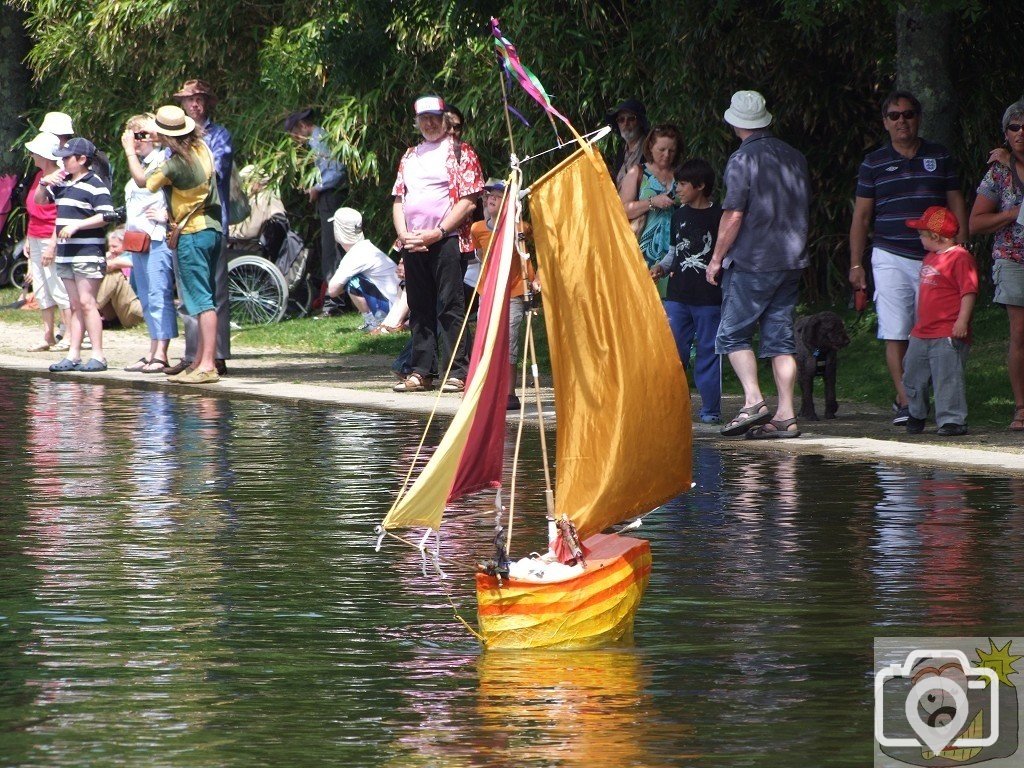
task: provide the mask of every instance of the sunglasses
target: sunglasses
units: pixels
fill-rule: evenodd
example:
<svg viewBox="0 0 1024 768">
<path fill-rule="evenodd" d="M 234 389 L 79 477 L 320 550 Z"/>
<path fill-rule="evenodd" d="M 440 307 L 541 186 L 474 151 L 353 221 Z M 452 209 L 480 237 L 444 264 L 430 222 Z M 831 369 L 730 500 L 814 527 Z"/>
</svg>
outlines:
<svg viewBox="0 0 1024 768">
<path fill-rule="evenodd" d="M 464 126 L 460 123 L 451 123 L 451 129 L 454 131 L 462 131 L 463 127 Z"/>
<path fill-rule="evenodd" d="M 1024 127 L 1021 123 L 1011 123 L 1007 125 L 1007 131 L 1015 133 L 1021 131 Z"/>
<path fill-rule="evenodd" d="M 635 114 L 629 113 L 621 113 L 616 119 L 616 123 L 621 124 L 631 122 L 636 122 L 638 118 Z"/>
<path fill-rule="evenodd" d="M 916 110 L 910 109 L 899 111 L 890 111 L 886 113 L 886 116 L 890 121 L 895 122 L 902 117 L 904 119 L 909 121 L 917 116 Z"/>
<path fill-rule="evenodd" d="M 137 140 L 143 141 L 151 139 L 151 134 L 147 132 L 135 132 L 133 137 Z"/>
</svg>

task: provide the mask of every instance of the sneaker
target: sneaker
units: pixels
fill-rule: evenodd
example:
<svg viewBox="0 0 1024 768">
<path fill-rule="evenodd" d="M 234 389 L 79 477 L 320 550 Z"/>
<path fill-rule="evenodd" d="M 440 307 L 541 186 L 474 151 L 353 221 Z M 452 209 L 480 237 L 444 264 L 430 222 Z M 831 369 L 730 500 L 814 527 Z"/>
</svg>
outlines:
<svg viewBox="0 0 1024 768">
<path fill-rule="evenodd" d="M 909 407 L 908 405 L 900 406 L 894 401 L 892 407 L 895 414 L 896 414 L 891 423 L 896 426 L 901 426 L 906 424 L 910 416 Z"/>
<path fill-rule="evenodd" d="M 940 426 L 937 430 L 936 434 L 940 436 L 961 436 L 968 433 L 968 429 L 966 425 L 949 423 Z"/>
<path fill-rule="evenodd" d="M 215 369 L 219 376 L 223 376 L 227 374 L 227 370 L 226 361 L 223 359 L 215 359 Z"/>
<path fill-rule="evenodd" d="M 362 325 L 357 328 L 358 331 L 368 332 L 374 330 L 379 324 L 372 313 L 368 312 L 363 314 L 364 321 Z"/>
<path fill-rule="evenodd" d="M 721 423 L 721 418 L 720 414 L 707 414 L 701 413 L 699 419 L 702 423 L 709 424 L 716 424 Z"/>
<path fill-rule="evenodd" d="M 926 424 L 926 420 L 916 418 L 908 414 L 906 422 L 906 430 L 908 434 L 919 434 L 923 433 Z"/>
</svg>

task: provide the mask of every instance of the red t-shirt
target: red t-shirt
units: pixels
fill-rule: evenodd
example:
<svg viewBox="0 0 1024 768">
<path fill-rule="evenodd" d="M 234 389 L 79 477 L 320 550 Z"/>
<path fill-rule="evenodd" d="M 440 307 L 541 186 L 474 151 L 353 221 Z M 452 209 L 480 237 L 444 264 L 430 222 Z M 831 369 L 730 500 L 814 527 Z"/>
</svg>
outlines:
<svg viewBox="0 0 1024 768">
<path fill-rule="evenodd" d="M 951 337 L 953 327 L 959 315 L 961 298 L 965 295 L 978 293 L 978 276 L 973 257 L 964 247 L 958 245 L 942 252 L 928 252 L 922 263 L 917 310 L 917 321 L 911 332 L 912 336 L 923 339 Z M 970 342 L 970 332 L 966 341 Z"/>
<path fill-rule="evenodd" d="M 38 171 L 26 195 L 25 205 L 27 212 L 27 236 L 35 238 L 45 239 L 53 236 L 57 215 L 57 205 L 53 202 L 41 205 L 35 203 L 35 192 L 43 175 L 42 171 Z"/>
</svg>

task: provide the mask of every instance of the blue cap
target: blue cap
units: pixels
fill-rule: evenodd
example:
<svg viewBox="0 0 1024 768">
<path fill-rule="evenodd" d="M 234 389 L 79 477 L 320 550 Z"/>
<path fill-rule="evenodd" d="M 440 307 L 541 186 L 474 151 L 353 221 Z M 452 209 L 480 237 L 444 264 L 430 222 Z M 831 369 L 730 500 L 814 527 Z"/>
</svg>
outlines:
<svg viewBox="0 0 1024 768">
<path fill-rule="evenodd" d="M 96 148 L 93 143 L 87 139 L 80 137 L 73 137 L 64 146 L 57 149 L 54 153 L 57 157 L 65 157 L 77 155 L 89 157 L 94 157 L 96 153 Z"/>
</svg>

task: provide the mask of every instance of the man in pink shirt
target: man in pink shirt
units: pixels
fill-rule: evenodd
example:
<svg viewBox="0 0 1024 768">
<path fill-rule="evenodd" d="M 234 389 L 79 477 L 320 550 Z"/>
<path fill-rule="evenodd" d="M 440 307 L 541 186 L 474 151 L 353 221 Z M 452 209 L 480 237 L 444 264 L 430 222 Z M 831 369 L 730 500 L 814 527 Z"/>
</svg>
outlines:
<svg viewBox="0 0 1024 768">
<path fill-rule="evenodd" d="M 416 100 L 414 110 L 423 141 L 407 150 L 401 160 L 394 188 L 393 221 L 404 259 L 412 341 L 411 374 L 393 388 L 399 392 L 419 391 L 432 388 L 434 375 L 452 360 L 449 378 L 442 384 L 442 392 L 461 392 L 464 388 L 468 365 L 468 338 L 457 344 L 465 312 L 462 252 L 472 250 L 469 231 L 471 214 L 485 181 L 476 152 L 467 144 L 452 138 L 445 123 L 445 103 L 439 96 L 425 96 Z M 442 343 L 443 367 L 438 369 L 437 348 L 438 334 Z"/>
</svg>

